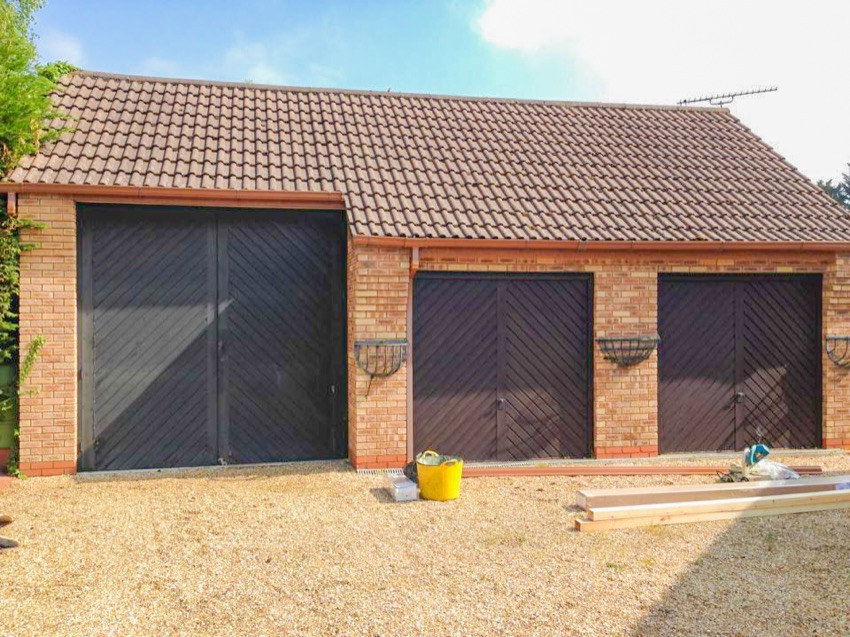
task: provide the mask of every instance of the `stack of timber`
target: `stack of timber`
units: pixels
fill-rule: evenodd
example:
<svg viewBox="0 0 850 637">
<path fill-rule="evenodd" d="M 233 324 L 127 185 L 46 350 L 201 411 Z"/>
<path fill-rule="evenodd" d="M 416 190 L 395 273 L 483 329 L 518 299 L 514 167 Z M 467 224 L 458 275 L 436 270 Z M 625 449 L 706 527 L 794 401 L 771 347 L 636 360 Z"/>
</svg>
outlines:
<svg viewBox="0 0 850 637">
<path fill-rule="evenodd" d="M 727 484 L 668 486 L 649 488 L 634 488 L 581 491 L 577 493 L 577 505 L 587 512 L 587 519 L 575 520 L 578 531 L 594 531 L 789 514 L 841 509 L 850 509 L 850 475 L 837 476 L 804 478 L 796 480 L 764 481 Z"/>
</svg>

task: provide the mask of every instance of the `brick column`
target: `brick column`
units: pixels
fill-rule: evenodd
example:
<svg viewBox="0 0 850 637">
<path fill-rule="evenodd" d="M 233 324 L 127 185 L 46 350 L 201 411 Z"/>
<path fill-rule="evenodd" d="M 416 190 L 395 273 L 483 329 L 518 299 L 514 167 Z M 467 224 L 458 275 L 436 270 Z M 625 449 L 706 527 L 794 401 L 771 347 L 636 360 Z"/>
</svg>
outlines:
<svg viewBox="0 0 850 637">
<path fill-rule="evenodd" d="M 842 448 L 850 450 L 850 369 L 839 367 L 832 363 L 824 352 L 823 357 L 823 444 L 824 448 Z M 829 267 L 824 275 L 823 290 L 823 335 L 850 335 L 850 253 L 836 254 L 835 262 Z"/>
<path fill-rule="evenodd" d="M 621 367 L 604 359 L 595 338 L 603 337 L 654 335 L 657 331 L 657 274 L 654 269 L 642 269 L 638 264 L 602 266 L 594 270 L 594 399 L 595 403 L 594 448 L 596 458 L 635 457 L 653 456 L 658 454 L 657 384 L 657 352 L 635 366 Z"/>
<path fill-rule="evenodd" d="M 348 368 L 349 458 L 356 468 L 393 468 L 403 466 L 407 459 L 407 363 L 391 377 L 371 379 L 368 375 L 357 368 L 354 358 L 354 341 L 364 339 L 405 339 L 407 335 L 407 319 L 410 278 L 410 250 L 403 249 L 356 246 L 349 241 L 348 298 Z"/>
<path fill-rule="evenodd" d="M 35 336 L 41 335 L 47 340 L 24 388 L 35 391 L 20 398 L 20 469 L 29 476 L 75 473 L 77 457 L 77 300 L 76 213 L 74 201 L 67 197 L 35 195 L 21 195 L 18 199 L 19 216 L 44 223 L 45 229 L 26 232 L 24 240 L 37 245 L 36 249 L 24 253 L 21 258 L 20 335 L 22 358 Z"/>
</svg>

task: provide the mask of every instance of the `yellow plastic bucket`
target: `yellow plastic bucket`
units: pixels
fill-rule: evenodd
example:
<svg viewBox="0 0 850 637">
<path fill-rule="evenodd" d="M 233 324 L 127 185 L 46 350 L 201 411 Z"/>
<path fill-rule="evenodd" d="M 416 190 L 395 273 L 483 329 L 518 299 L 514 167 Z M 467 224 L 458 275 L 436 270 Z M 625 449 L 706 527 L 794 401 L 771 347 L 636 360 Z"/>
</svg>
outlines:
<svg viewBox="0 0 850 637">
<path fill-rule="evenodd" d="M 458 458 L 442 456 L 434 450 L 427 450 L 416 456 L 418 482 L 421 496 L 425 500 L 444 501 L 458 499 L 463 467 L 463 461 Z"/>
</svg>

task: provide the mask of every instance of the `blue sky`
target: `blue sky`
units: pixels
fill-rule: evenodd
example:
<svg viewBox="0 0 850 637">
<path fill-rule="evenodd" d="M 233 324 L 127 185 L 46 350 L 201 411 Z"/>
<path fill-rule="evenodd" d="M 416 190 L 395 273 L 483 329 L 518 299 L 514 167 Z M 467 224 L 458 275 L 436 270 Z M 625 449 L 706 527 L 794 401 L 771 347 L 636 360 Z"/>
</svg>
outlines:
<svg viewBox="0 0 850 637">
<path fill-rule="evenodd" d="M 241 2 L 191 1 L 108 2 L 101 0 L 51 0 L 39 15 L 37 28 L 45 56 L 63 54 L 85 68 L 124 73 L 232 80 L 262 83 L 459 94 L 473 94 L 543 98 L 593 99 L 592 91 L 583 86 L 572 60 L 556 57 L 527 57 L 490 45 L 474 33 L 473 22 L 483 4 L 471 2 L 384 0 L 351 2 L 331 1 L 302 2 L 245 0 Z"/>
<path fill-rule="evenodd" d="M 850 23 L 850 3 L 845 0 L 814 0 L 778 3 L 773 0 L 715 0 L 709 4 L 666 0 L 331 0 L 297 1 L 285 0 L 229 0 L 50 0 L 36 18 L 40 52 L 45 60 L 66 59 L 86 69 L 121 73 L 297 85 L 473 95 L 672 104 L 683 98 L 777 84 L 778 93 L 735 101 L 730 110 L 812 179 L 836 177 L 850 161 L 849 83 L 843 81 L 847 56 L 846 25 Z"/>
</svg>

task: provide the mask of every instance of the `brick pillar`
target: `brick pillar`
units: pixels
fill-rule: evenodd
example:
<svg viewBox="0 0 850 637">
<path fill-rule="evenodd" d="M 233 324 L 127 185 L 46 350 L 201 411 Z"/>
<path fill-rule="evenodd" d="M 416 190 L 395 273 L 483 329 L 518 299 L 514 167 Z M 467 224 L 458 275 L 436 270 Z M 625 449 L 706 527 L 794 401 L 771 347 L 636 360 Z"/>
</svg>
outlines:
<svg viewBox="0 0 850 637">
<path fill-rule="evenodd" d="M 348 297 L 348 369 L 349 457 L 356 468 L 393 468 L 403 466 L 407 459 L 407 363 L 393 376 L 371 380 L 369 376 L 357 368 L 354 358 L 354 341 L 364 339 L 405 339 L 407 335 L 407 319 L 410 282 L 410 250 L 403 249 L 356 246 L 349 241 Z"/>
<path fill-rule="evenodd" d="M 601 337 L 654 335 L 657 331 L 657 273 L 651 269 L 642 270 L 640 265 L 603 266 L 594 273 L 594 394 L 595 408 L 594 449 L 596 458 L 633 457 L 653 456 L 658 454 L 657 384 L 657 352 L 635 366 L 621 367 L 604 359 L 595 339 Z"/>
<path fill-rule="evenodd" d="M 77 450 L 77 306 L 76 209 L 72 199 L 58 196 L 22 195 L 18 198 L 19 216 L 43 223 L 45 229 L 26 232 L 24 240 L 37 245 L 36 249 L 24 253 L 21 258 L 20 328 L 21 356 L 25 354 L 29 345 L 38 334 L 47 340 L 24 388 L 35 391 L 20 398 L 20 469 L 30 476 L 72 473 L 76 472 Z"/>
<path fill-rule="evenodd" d="M 850 369 L 839 367 L 832 363 L 824 352 L 822 359 L 823 363 L 823 444 L 824 448 L 842 448 L 850 450 Z M 841 253 L 836 255 L 834 263 L 829 267 L 824 275 L 823 290 L 823 335 L 850 335 L 850 253 Z"/>
</svg>

